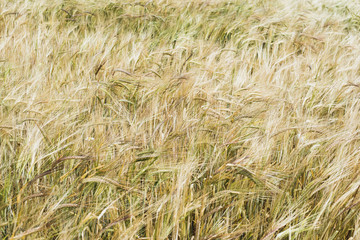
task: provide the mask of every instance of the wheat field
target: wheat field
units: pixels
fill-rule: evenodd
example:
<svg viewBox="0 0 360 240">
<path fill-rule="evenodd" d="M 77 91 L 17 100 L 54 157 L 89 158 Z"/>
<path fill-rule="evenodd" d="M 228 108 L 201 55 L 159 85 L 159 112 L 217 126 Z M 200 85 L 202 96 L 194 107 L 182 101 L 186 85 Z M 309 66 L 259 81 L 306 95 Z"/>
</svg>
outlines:
<svg viewBox="0 0 360 240">
<path fill-rule="evenodd" d="M 308 1 L 264 0 L 194 0 L 112 1 L 62 0 L 0 0 L 0 239 L 192 239 L 262 239 L 360 239 L 360 27 L 360 5 L 357 1 L 313 0 Z"/>
</svg>

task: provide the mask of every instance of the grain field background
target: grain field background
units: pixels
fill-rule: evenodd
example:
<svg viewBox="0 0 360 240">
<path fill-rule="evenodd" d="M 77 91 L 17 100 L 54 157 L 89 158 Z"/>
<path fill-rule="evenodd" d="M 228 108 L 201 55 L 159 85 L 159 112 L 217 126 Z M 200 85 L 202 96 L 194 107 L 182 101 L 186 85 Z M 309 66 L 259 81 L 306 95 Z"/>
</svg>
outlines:
<svg viewBox="0 0 360 240">
<path fill-rule="evenodd" d="M 37 0 L 0 0 L 0 239 L 192 239 L 263 239 L 360 239 L 360 168 L 360 5 L 358 1 L 312 0 L 253 0 L 184 1 L 172 0 L 135 1 Z"/>
</svg>

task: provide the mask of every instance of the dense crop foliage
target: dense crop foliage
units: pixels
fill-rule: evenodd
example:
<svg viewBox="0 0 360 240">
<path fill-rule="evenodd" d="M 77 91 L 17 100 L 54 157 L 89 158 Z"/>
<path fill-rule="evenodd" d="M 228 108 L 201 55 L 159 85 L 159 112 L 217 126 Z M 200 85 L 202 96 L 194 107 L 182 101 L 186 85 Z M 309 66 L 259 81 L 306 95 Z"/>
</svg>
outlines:
<svg viewBox="0 0 360 240">
<path fill-rule="evenodd" d="M 28 0 L 11 1 L 1 0 L 0 5 L 0 236 L 4 239 L 286 239 L 360 239 L 360 175 L 360 14 L 360 5 L 355 1 L 331 1 L 240 0 L 196 1 L 161 0 L 146 1 Z"/>
</svg>

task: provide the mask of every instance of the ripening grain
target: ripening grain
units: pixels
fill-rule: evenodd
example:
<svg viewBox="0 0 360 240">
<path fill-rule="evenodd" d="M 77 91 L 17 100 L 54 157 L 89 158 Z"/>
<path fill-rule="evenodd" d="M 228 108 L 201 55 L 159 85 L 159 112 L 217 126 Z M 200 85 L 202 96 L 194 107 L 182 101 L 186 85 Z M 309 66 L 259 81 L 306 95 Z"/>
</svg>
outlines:
<svg viewBox="0 0 360 240">
<path fill-rule="evenodd" d="M 1 239 L 194 239 L 264 239 L 360 239 L 360 164 L 360 5 L 355 1 L 320 0 L 316 1 L 256 0 L 179 1 L 175 0 L 131 1 L 44 0 L 30 1 L 26 0 L 12 1 L 0 0 L 0 233 Z"/>
</svg>

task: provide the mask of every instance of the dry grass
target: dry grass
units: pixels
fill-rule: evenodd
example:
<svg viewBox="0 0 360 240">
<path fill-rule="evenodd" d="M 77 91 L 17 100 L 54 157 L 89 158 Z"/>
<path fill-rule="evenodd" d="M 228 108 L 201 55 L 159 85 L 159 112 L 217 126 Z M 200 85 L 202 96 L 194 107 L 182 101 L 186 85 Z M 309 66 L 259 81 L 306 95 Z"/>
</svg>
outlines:
<svg viewBox="0 0 360 240">
<path fill-rule="evenodd" d="M 359 197 L 360 115 L 360 7 L 357 1 L 293 1 L 277 0 L 189 1 L 165 0 L 143 1 L 29 0 L 3 1 L 0 5 L 0 232 L 2 239 L 272 239 L 360 239 Z"/>
</svg>

